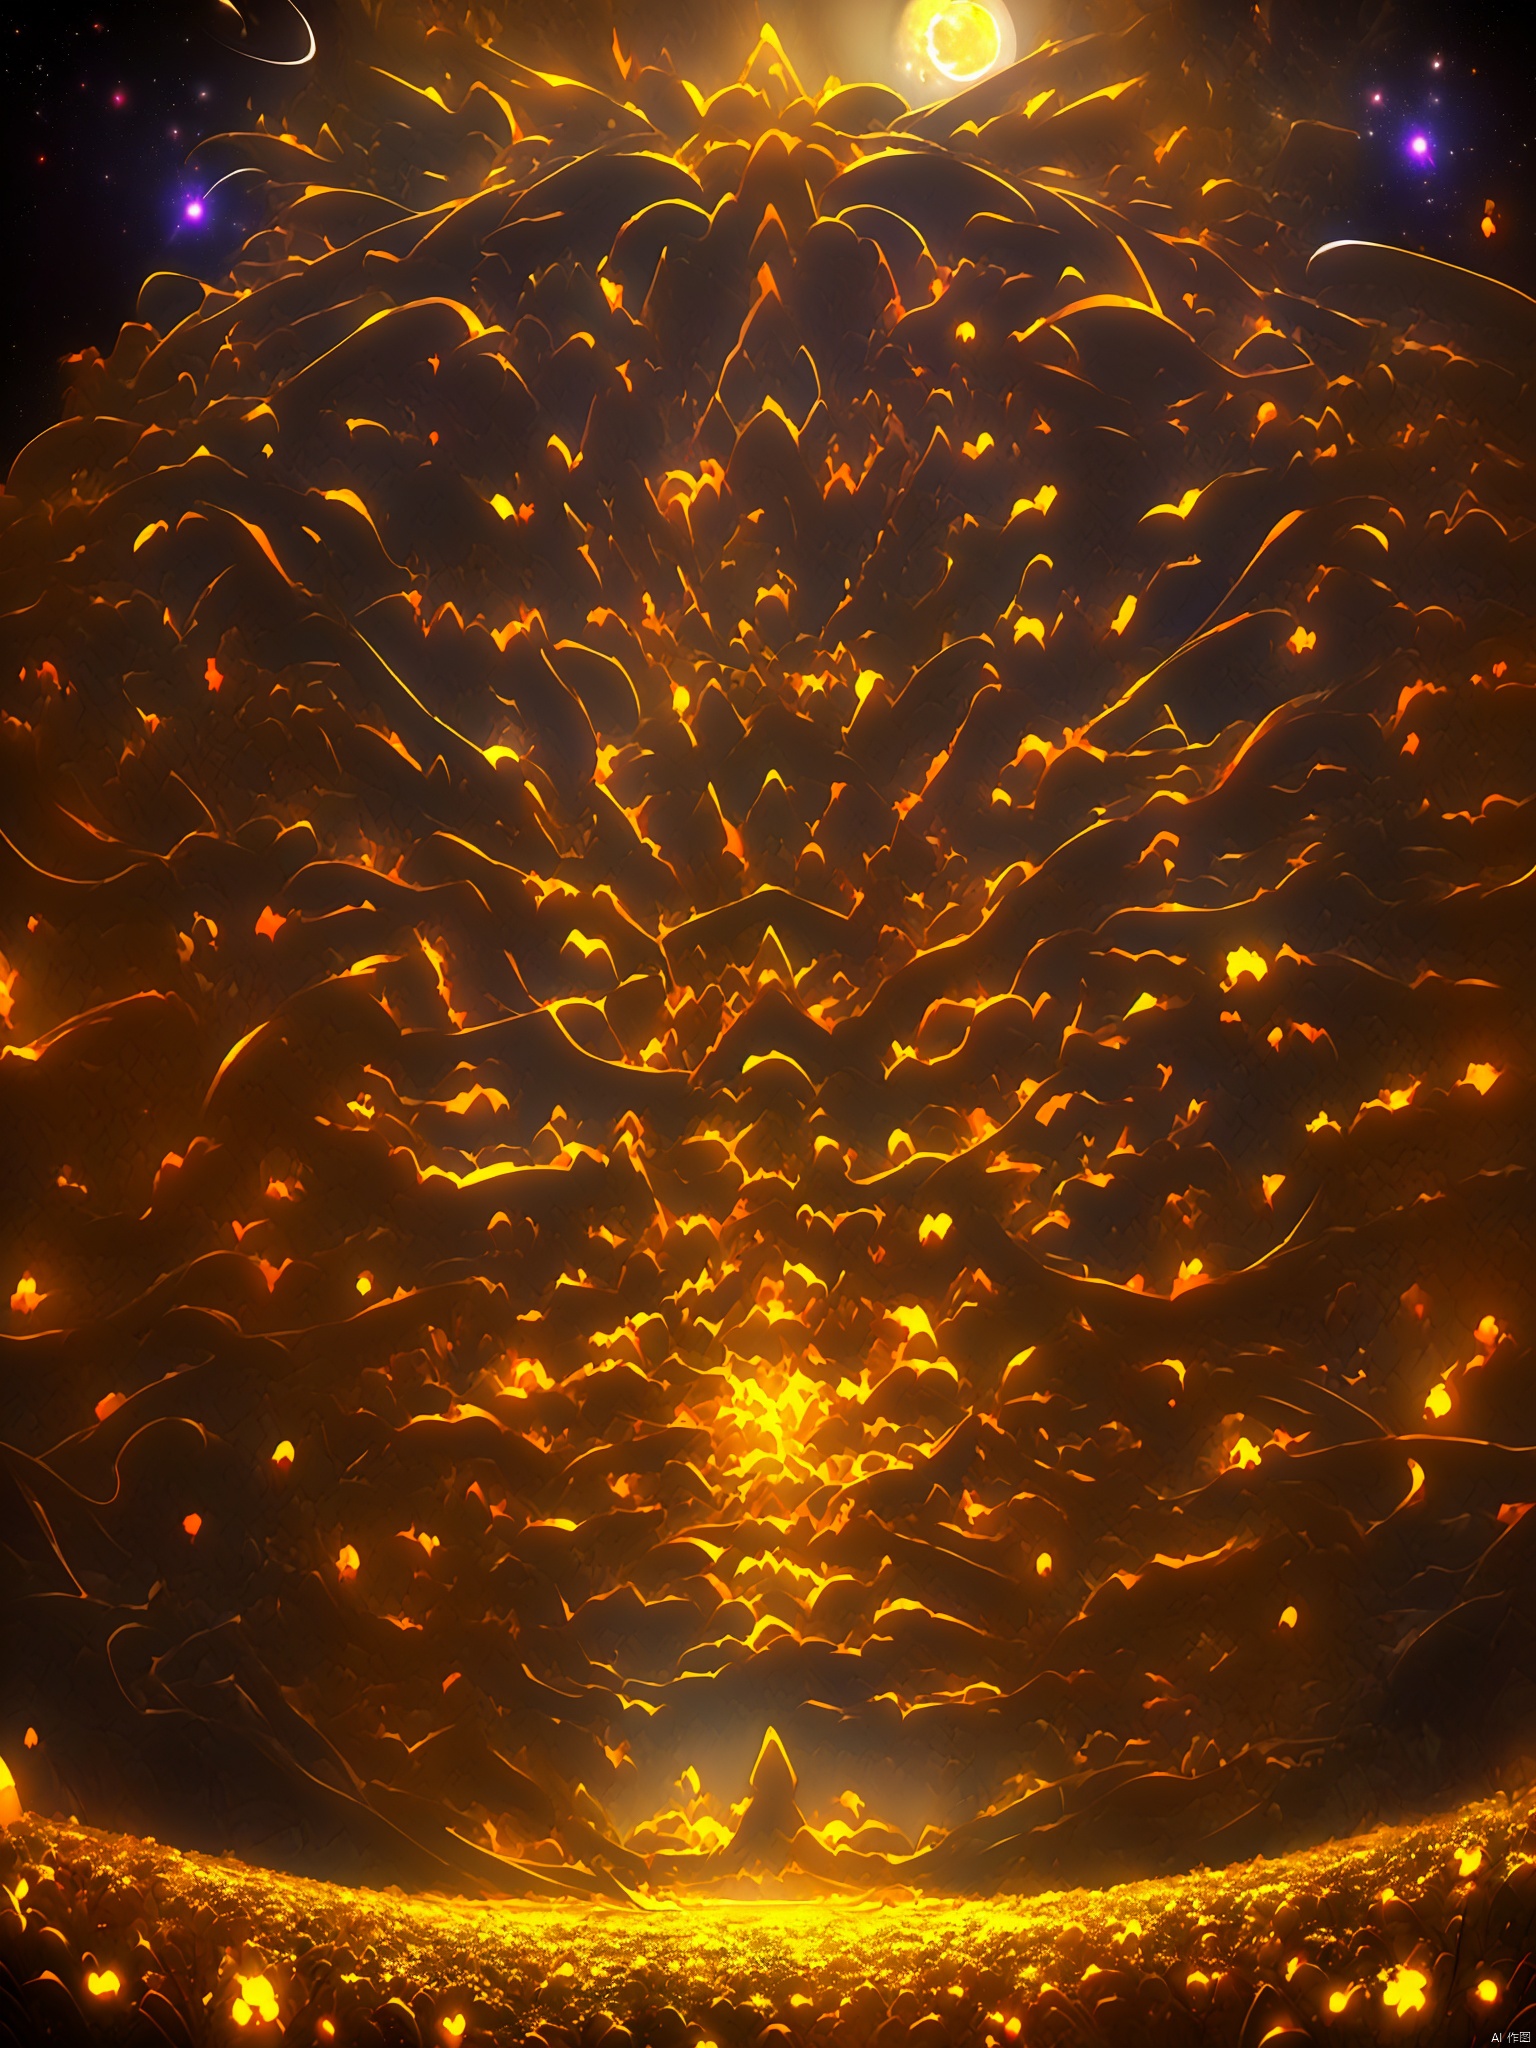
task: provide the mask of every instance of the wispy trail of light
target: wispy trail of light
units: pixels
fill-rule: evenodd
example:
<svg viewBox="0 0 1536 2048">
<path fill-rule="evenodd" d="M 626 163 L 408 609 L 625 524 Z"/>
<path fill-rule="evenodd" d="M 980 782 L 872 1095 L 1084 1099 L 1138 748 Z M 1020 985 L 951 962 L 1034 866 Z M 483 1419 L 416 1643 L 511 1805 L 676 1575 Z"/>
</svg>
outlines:
<svg viewBox="0 0 1536 2048">
<path fill-rule="evenodd" d="M 205 189 L 203 196 L 205 200 L 224 183 L 236 176 L 244 174 L 263 175 L 259 166 L 241 166 L 224 173 Z"/>
<path fill-rule="evenodd" d="M 308 40 L 308 48 L 302 56 L 290 59 L 268 57 L 227 44 L 223 45 L 226 49 L 257 62 L 282 68 L 293 68 L 302 66 L 313 60 L 317 51 L 317 41 L 313 27 L 295 0 L 288 1 L 303 24 Z M 232 0 L 221 0 L 238 18 L 239 10 L 232 5 Z"/>
</svg>

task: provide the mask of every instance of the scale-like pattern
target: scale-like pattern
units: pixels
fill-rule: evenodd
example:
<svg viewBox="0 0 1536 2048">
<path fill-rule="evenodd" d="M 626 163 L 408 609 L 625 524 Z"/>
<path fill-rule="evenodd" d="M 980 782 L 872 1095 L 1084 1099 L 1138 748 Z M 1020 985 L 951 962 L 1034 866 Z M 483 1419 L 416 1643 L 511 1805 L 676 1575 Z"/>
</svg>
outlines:
<svg viewBox="0 0 1536 2048">
<path fill-rule="evenodd" d="M 5 1010 L 0 1092 L 11 1329 L 0 1352 L 5 1750 L 31 1803 L 338 1874 L 606 1895 L 673 1885 L 1001 1889 L 1246 1855 L 1466 1785 L 1533 1746 L 1530 1012 L 1536 783 L 1531 302 L 1401 251 L 1305 248 L 1349 138 L 1298 122 L 1237 179 L 1221 89 L 1187 76 L 1157 17 L 1035 56 L 918 114 L 879 85 L 804 90 L 769 33 L 736 84 L 707 98 L 658 65 L 580 85 L 441 29 L 305 132 L 230 139 L 271 180 L 273 216 L 220 289 L 158 275 L 110 355 L 77 360 L 67 416 L 18 455 L 1 506 Z"/>
</svg>

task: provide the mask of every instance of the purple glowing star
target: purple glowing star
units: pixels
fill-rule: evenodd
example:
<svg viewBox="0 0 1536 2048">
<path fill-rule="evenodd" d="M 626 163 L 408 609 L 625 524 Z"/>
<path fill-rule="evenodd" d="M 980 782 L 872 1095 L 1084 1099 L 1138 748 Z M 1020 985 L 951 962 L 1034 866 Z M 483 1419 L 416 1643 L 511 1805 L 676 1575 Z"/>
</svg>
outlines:
<svg viewBox="0 0 1536 2048">
<path fill-rule="evenodd" d="M 201 198 L 194 197 L 186 202 L 184 213 L 186 219 L 193 222 L 200 222 L 204 215 L 204 204 Z"/>
<path fill-rule="evenodd" d="M 1407 143 L 1407 151 L 1413 162 L 1423 167 L 1433 168 L 1432 146 L 1429 137 L 1420 131 L 1410 137 Z"/>
</svg>

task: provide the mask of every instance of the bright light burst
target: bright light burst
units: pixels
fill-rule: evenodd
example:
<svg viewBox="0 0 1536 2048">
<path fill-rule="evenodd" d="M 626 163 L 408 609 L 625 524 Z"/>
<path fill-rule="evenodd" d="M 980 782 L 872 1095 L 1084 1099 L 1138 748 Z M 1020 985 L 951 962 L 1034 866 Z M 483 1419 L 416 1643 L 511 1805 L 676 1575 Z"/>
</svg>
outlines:
<svg viewBox="0 0 1536 2048">
<path fill-rule="evenodd" d="M 995 0 L 910 0 L 898 28 L 898 51 L 905 70 L 922 84 L 940 91 L 970 85 L 1013 60 L 1016 36 L 1007 9 Z"/>
</svg>

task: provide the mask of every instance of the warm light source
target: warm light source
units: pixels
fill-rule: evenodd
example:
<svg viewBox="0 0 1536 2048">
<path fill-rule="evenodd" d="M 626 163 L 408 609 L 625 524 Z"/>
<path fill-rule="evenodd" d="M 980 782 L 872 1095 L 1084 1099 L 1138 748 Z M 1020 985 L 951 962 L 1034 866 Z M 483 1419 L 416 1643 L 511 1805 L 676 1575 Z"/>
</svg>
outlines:
<svg viewBox="0 0 1536 2048">
<path fill-rule="evenodd" d="M 1389 2010 L 1395 2010 L 1400 2019 L 1427 2007 L 1426 1989 L 1428 1981 L 1425 1973 L 1405 1965 L 1388 1974 L 1384 1972 L 1383 2002 Z"/>
<path fill-rule="evenodd" d="M 237 2026 L 244 2027 L 259 2018 L 266 2025 L 274 2024 L 280 2014 L 276 1995 L 268 1979 L 263 1975 L 249 1976 L 236 1976 L 239 1991 L 231 2006 L 231 2017 Z"/>
<path fill-rule="evenodd" d="M 898 60 L 904 74 L 924 86 L 941 91 L 972 84 L 1012 60 L 1016 41 L 1008 9 L 994 0 L 911 0 L 901 17 L 897 33 Z"/>
<path fill-rule="evenodd" d="M 29 1273 L 23 1273 L 18 1282 L 16 1289 L 10 1296 L 10 1307 L 14 1313 L 29 1314 L 36 1309 L 42 1298 L 35 1278 Z"/>
</svg>

